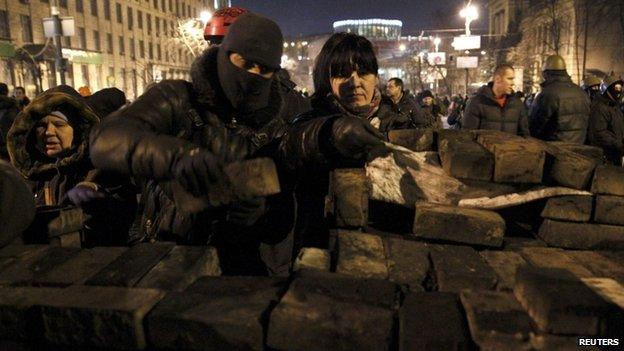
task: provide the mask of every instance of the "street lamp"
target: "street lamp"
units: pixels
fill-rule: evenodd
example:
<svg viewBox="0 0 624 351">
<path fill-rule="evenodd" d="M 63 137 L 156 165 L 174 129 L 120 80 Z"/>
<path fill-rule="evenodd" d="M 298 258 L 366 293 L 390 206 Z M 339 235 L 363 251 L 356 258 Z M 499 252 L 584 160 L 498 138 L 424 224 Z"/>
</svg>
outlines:
<svg viewBox="0 0 624 351">
<path fill-rule="evenodd" d="M 406 45 L 404 44 L 400 44 L 399 46 L 399 50 L 402 52 L 404 52 L 406 49 Z"/>
<path fill-rule="evenodd" d="M 441 39 L 439 37 L 435 37 L 433 41 L 433 42 L 435 46 L 435 51 L 438 52 L 439 50 L 439 46 L 441 42 Z"/>
<path fill-rule="evenodd" d="M 212 13 L 210 11 L 206 10 L 200 12 L 200 19 L 204 26 L 209 22 L 212 17 Z"/>
<path fill-rule="evenodd" d="M 471 35 L 470 28 L 470 23 L 474 20 L 478 19 L 478 12 L 476 7 L 469 2 L 467 6 L 463 9 L 460 12 L 460 17 L 465 18 L 465 24 L 466 36 L 470 36 Z"/>
</svg>

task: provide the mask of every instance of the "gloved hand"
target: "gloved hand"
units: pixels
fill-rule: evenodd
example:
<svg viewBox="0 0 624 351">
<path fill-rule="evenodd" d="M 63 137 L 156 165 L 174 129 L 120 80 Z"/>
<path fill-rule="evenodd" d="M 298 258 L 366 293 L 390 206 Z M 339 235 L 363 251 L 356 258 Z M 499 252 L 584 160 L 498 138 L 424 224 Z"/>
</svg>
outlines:
<svg viewBox="0 0 624 351">
<path fill-rule="evenodd" d="M 182 187 L 196 197 L 200 197 L 208 194 L 208 189 L 218 183 L 224 183 L 225 179 L 225 175 L 223 171 L 223 165 L 213 153 L 201 148 L 196 148 L 184 152 L 174 163 L 173 168 L 173 172 L 175 179 L 179 182 Z"/>
<path fill-rule="evenodd" d="M 90 202 L 94 200 L 104 198 L 105 194 L 97 189 L 97 186 L 80 183 L 68 191 L 66 197 L 75 205 L 81 207 Z"/>
<path fill-rule="evenodd" d="M 242 201 L 230 205 L 227 214 L 227 221 L 241 226 L 250 226 L 257 222 L 261 216 L 265 213 L 266 207 L 266 200 L 263 196 L 251 199 Z"/>
<path fill-rule="evenodd" d="M 368 122 L 355 116 L 343 116 L 334 120 L 331 131 L 331 138 L 334 147 L 342 157 L 357 160 L 363 159 L 366 153 L 372 149 L 384 144 L 384 136 Z"/>
</svg>

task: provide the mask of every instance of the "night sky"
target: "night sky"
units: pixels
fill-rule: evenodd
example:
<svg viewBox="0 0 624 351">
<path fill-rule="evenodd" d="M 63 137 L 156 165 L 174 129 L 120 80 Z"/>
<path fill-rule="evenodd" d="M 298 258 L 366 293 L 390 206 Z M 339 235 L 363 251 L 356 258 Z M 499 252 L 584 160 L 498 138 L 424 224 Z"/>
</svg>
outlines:
<svg viewBox="0 0 624 351">
<path fill-rule="evenodd" d="M 281 27 L 285 37 L 293 37 L 304 35 L 327 33 L 333 31 L 332 24 L 335 20 L 373 18 L 398 19 L 403 22 L 403 34 L 412 34 L 421 29 L 450 28 L 463 28 L 463 20 L 457 15 L 466 2 L 462 0 L 396 0 L 392 1 L 374 0 L 232 0 L 232 6 L 239 6 L 264 15 L 276 21 Z M 486 28 L 486 0 L 472 1 L 479 9 L 480 18 L 472 24 L 472 28 Z"/>
</svg>

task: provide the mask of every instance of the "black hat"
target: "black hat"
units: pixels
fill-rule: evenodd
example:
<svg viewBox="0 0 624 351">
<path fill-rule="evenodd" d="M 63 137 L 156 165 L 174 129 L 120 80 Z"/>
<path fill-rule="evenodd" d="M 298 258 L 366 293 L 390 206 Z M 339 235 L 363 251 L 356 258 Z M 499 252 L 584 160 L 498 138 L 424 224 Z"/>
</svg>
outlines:
<svg viewBox="0 0 624 351">
<path fill-rule="evenodd" d="M 427 97 L 435 98 L 434 97 L 434 96 L 430 90 L 424 90 L 421 94 L 421 99 L 423 99 Z"/>
<path fill-rule="evenodd" d="M 238 53 L 246 59 L 274 69 L 279 69 L 280 67 L 283 45 L 283 36 L 279 27 L 276 23 L 269 19 L 253 13 L 246 13 L 239 16 L 235 22 L 230 27 L 222 43 L 221 48 L 228 52 L 234 52 Z"/>
</svg>

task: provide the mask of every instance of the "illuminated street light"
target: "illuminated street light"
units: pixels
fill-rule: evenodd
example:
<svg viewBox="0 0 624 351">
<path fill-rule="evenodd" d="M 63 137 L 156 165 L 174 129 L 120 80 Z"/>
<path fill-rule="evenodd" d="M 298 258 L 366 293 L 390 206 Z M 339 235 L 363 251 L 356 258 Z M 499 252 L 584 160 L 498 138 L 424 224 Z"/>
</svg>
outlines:
<svg viewBox="0 0 624 351">
<path fill-rule="evenodd" d="M 435 46 L 435 51 L 438 52 L 439 50 L 439 46 L 441 42 L 441 39 L 439 37 L 435 37 L 437 38 L 434 38 L 433 42 Z"/>
<path fill-rule="evenodd" d="M 481 51 L 481 55 L 486 55 L 486 51 L 482 50 L 484 51 Z"/>
<path fill-rule="evenodd" d="M 460 11 L 460 17 L 465 18 L 465 24 L 466 36 L 470 36 L 471 35 L 470 28 L 470 23 L 474 20 L 478 19 L 478 12 L 476 7 L 470 4 L 470 1 L 469 3 L 465 8 Z"/>
<path fill-rule="evenodd" d="M 212 17 L 212 13 L 210 11 L 204 10 L 206 11 L 201 11 L 200 16 L 200 18 L 201 22 L 205 25 L 209 22 Z"/>
<path fill-rule="evenodd" d="M 406 50 L 406 45 L 404 44 L 400 44 L 399 49 L 402 53 L 403 52 Z"/>
</svg>

